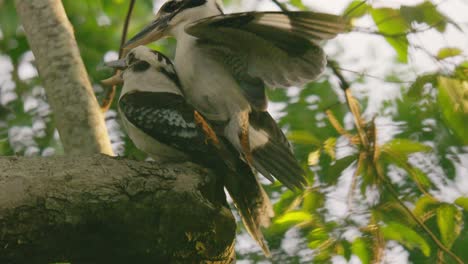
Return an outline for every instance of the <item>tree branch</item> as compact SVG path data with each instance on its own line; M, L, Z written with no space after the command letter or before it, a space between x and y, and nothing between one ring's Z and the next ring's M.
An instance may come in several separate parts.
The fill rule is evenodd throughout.
M0 157L0 252L0 263L45 263L58 262L87 263L231 263L234 252L233 245L236 227L234 219L226 204L223 190L213 174L191 163L161 165L156 163L132 161L101 155L96 155L86 158L74 156L43 158Z
M104 120L80 55L70 22L68 20L61 1L57 0L15 0L16 7L27 37L30 46L34 54L40 75L43 81L49 102L54 113L57 128L60 134L62 143L67 154L82 154L103 153L113 155Z

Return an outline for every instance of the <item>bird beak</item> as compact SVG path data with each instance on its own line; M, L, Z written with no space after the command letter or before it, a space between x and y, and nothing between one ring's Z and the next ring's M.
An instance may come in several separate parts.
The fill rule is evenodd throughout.
M106 86L110 86L119 85L123 83L124 82L121 73L117 72L115 75L109 78L102 80L101 81L102 84Z
M124 44L124 49L127 50L134 48L141 45L145 45L152 42L157 40L163 37L168 26L169 17L157 17L151 24L147 26L141 31L128 41Z
M118 71L111 77L101 81L102 84L108 86L118 85L123 83L122 72L119 71L124 70L128 67L128 66L125 59L121 59L112 61L104 63L108 67L110 67L115 69Z
M105 66L120 70L123 70L127 68L127 64L125 59L118 59L120 60L116 60L108 62L105 63Z

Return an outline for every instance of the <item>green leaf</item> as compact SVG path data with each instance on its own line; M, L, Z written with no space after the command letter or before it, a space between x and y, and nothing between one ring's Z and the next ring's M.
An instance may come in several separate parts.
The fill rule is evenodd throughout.
M455 206L448 204L444 204L437 209L437 222L441 236L443 244L449 248L451 247L458 236L460 234L462 221L461 220L462 217L461 214Z
M461 140L463 144L468 144L468 123L468 81L463 81L440 76L438 79L438 103L446 123L452 130L457 137Z
M356 0L352 2L344 9L343 16L347 17L348 18L359 18L363 16L367 13L368 13L371 7L364 1L360 0Z
M328 154L334 161L336 157L336 152L335 148L336 144L336 138L334 137L330 137L324 142L323 147L324 152Z
M302 211L290 211L279 217L274 221L277 224L283 224L291 226L299 223L312 220L312 215L309 213Z
M297 144L310 145L318 146L322 143L321 142L316 136L309 132L304 130L298 130L294 131L291 131L288 135L288 139L292 141Z
M463 208L464 208L465 211L468 211L468 197L460 197L456 199L454 203Z
M324 195L321 193L314 191L308 191L304 196L302 205L302 209L307 212L315 212L317 209L322 207L324 203Z
M329 237L329 236L325 228L319 227L320 228L316 228L309 232L307 236L307 240L310 241L308 245L311 249L317 248L323 244Z
M3 38L7 40L13 40L16 35L17 30L19 25L16 11L14 3L14 1L10 1L6 0L7 1L0 1L0 28L2 32Z
M427 152L431 151L431 147L428 146L418 142L406 139L398 139L398 138L390 141L386 143L381 146L381 151L392 155L396 155L406 157L410 154L420 152Z
M427 1L415 6L401 6L400 11L403 18L410 24L414 22L423 23L427 24L429 26L436 28L440 32L446 31L445 30L448 18L439 12L434 4L429 1Z
M420 152L426 152L432 150L429 146L413 141L405 139L395 139L386 143L381 147L381 154L380 158L396 165L402 168L410 175L412 179L422 187L427 188L431 186L431 181L427 176L422 170L411 165L408 161L408 155L413 153Z
M431 250L429 245L423 237L417 232L411 228L402 224L395 222L389 222L386 226L382 227L382 231L385 238L389 240L394 240L400 243L406 247L411 250L416 247L420 249L425 256L429 256Z
M328 183L335 183L343 171L356 161L358 157L355 155L350 155L352 156L347 156L341 159L337 160L328 168L326 172L325 172L327 176L325 180Z
M267 229L266 234L268 236L276 236L281 235L291 228L299 224L310 221L314 220L314 215L307 212L301 211L290 211L273 220L273 224Z
M302 0L290 0L289 3L294 6L300 9L301 10L307 10L307 8L302 2Z
M446 58L458 56L458 55L462 54L462 50L461 50L458 48L447 47L445 48L440 49L436 57L438 58L436 59L442 60Z
M298 197L299 193L295 192L290 191L292 190L288 190L281 194L279 201L274 204L274 210L276 215L280 215L284 213L287 208L289 208L290 204Z
M318 165L320 159L321 151L320 149L309 153L308 155L307 162L308 166L314 166Z
M406 34L409 28L407 22L402 18L398 9L384 8L377 9L372 9L371 12L372 17L379 31L384 35L387 42L393 47L397 54L397 57L400 62L407 63L408 44L409 45Z
M413 212L416 216L420 217L427 213L436 208L439 203L437 200L430 196L424 195L415 203L415 209L414 207Z
M456 67L453 74L455 78L460 79L458 80L468 81L468 61L465 61L456 66Z
M371 258L368 246L366 242L361 238L357 238L353 241L352 246L352 253L357 256L358 256L361 261L362 264L366 264L370 263L371 259Z
M437 82L437 78L440 74L428 74L424 75L418 76L414 83L410 86L408 92L408 96L417 99L421 98L424 86L427 84L431 84L435 87Z

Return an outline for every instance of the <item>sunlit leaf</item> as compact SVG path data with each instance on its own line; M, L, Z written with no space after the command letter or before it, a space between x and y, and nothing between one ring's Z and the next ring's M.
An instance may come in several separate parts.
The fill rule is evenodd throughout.
M454 71L454 77L461 80L468 81L468 61L464 61L457 65Z
M324 143L324 144L323 148L325 153L327 154L334 160L336 156L336 152L335 148L336 144L336 138L332 137L329 137Z
M302 0L290 0L289 3L294 6L300 9L301 10L307 10L307 8L302 2Z
M343 13L344 16L348 18L358 18L363 16L367 13L368 13L371 7L365 2L367 1L358 0L354 0L356 1L351 2L345 9Z
M415 205L415 209L414 207L413 212L416 216L421 217L425 214L432 210L436 208L439 203L436 199L430 196L426 195L424 195L416 201Z
M385 152L392 155L399 155L405 157L406 157L410 154L420 152L427 152L431 151L431 147L428 146L418 142L409 140L407 139L402 139L398 138L390 141L384 144L380 147L381 152Z
M372 8L371 13L372 17L380 32L384 35L387 42L394 48L397 53L398 60L404 63L408 62L407 61L408 45L409 45L408 40L406 36L406 32L408 31L408 25L401 15L399 9L383 8L373 9Z
M312 215L306 212L302 211L292 211L286 213L275 220L275 223L292 225L311 220L312 219Z
M279 201L274 204L274 210L277 215L283 214L287 208L289 208L291 203L298 197L299 193L295 192L290 191L292 190L288 190L281 194Z
M289 211L273 220L272 224L267 230L266 236L278 236L284 234L288 230L298 225L314 221L314 215L310 213L296 210L297 211Z
M414 248L419 248L425 256L429 256L431 251L429 244L426 241L420 234L413 229L409 227L396 222L389 222L386 226L382 227L382 231L384 236L387 240L393 240L397 241L411 250Z
M352 243L352 253L357 256L358 256L361 261L362 264L366 264L370 263L371 259L371 254L369 251L369 249L367 243L361 238L356 238Z
M438 80L439 85L438 102L443 114L444 119L457 137L465 144L468 144L468 125L468 81L462 81L444 77L439 77Z
M453 243L460 233L462 223L461 218L461 214L455 206L448 204L444 204L437 209L437 221L443 244L450 249Z
M320 149L309 153L307 160L308 165L311 166L316 166L318 164L320 157L321 151Z
M458 55L462 54L462 50L458 49L460 48L456 48L446 47L448 48L444 48L440 49L436 57L438 58L436 59L442 60L446 58L458 56Z
M311 248L316 248L324 246L324 243L329 239L329 235L327 231L323 228L319 228L321 227L314 229L307 234L307 240L310 241L312 241L307 245Z
M455 200L455 204L457 204L457 205L462 207L466 211L468 211L468 197L460 197Z
M302 210L303 210L307 212L315 212L317 209L322 207L324 203L324 195L321 193L314 191L309 191L311 192L306 192L304 196L302 206Z
M322 143L321 142L317 137L308 131L302 130L298 131L299 130L294 131L291 131L288 135L288 139L295 143L299 144L310 145L318 146Z

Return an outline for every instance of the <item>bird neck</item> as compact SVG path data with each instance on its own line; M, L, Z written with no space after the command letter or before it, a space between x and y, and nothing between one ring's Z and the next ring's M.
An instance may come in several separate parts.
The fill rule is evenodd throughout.
M183 96L180 87L175 83L163 74L159 72L150 73L146 72L141 74L137 73L128 74L124 75L124 83L120 97L127 93L140 91L141 92L168 93L176 94L182 96Z

